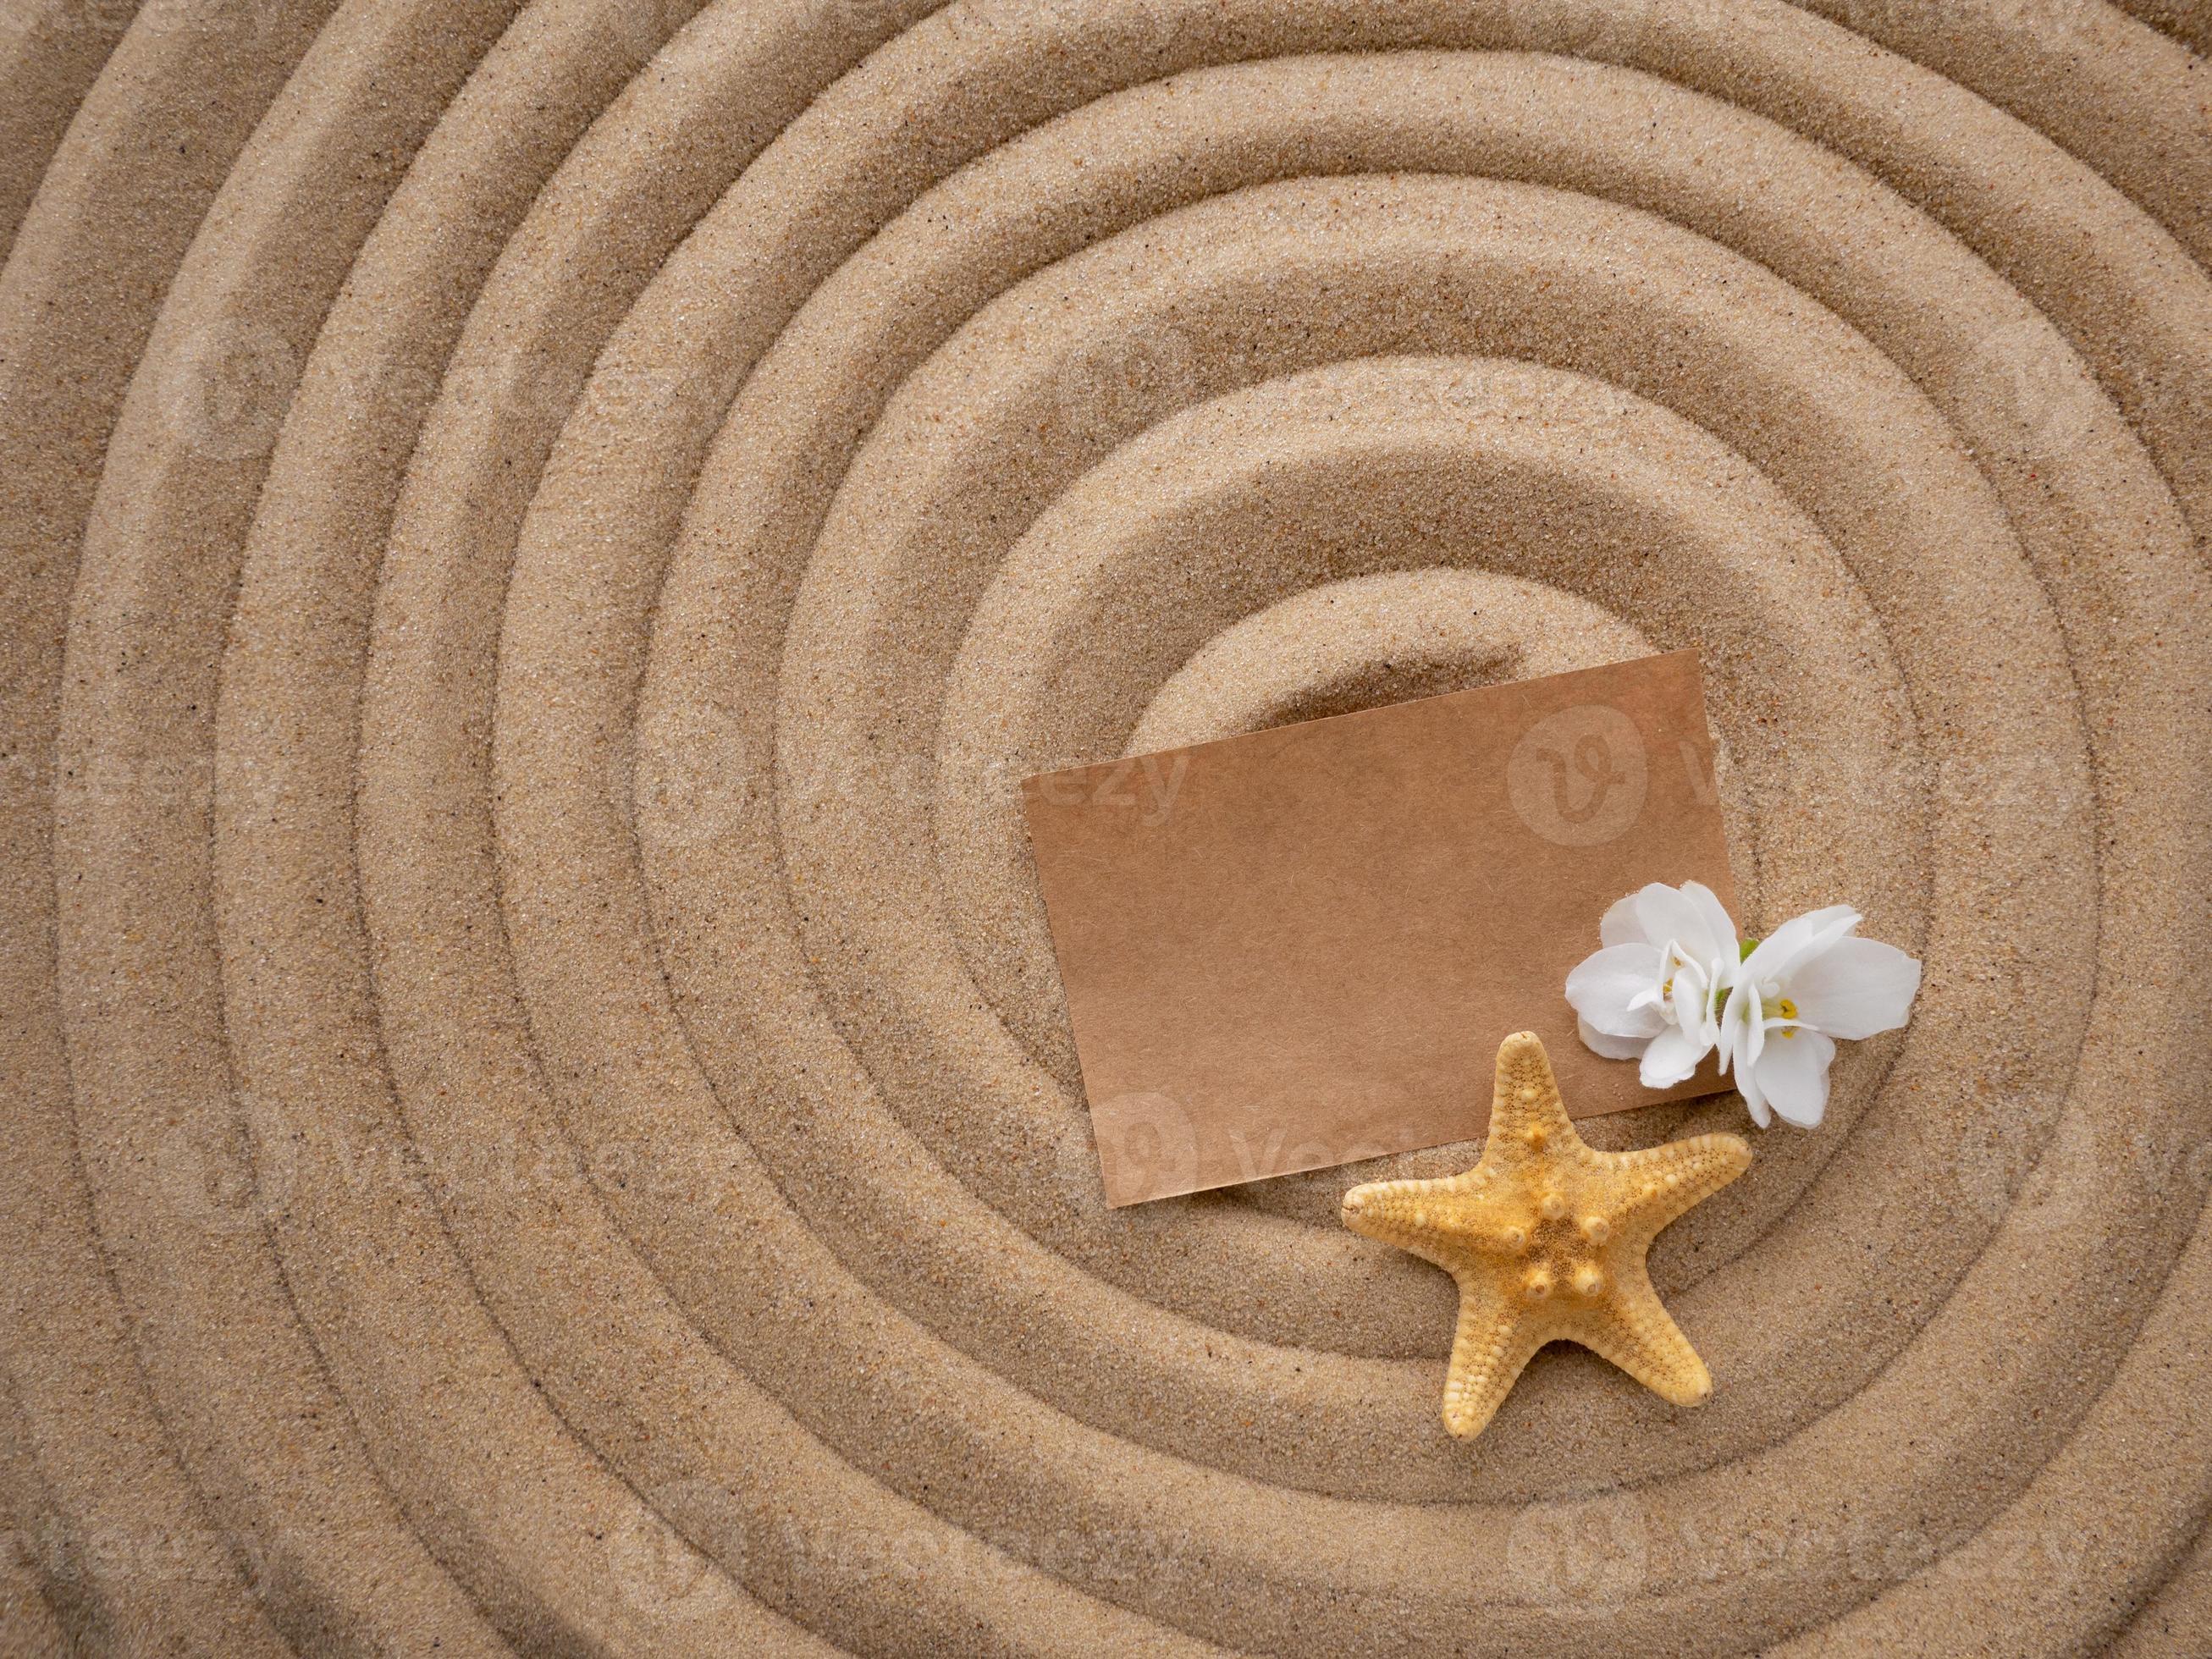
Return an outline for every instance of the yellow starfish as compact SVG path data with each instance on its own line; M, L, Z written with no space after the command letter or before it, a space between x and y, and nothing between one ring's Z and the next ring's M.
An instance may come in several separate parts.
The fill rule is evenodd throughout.
M1601 1152L1583 1143L1568 1119L1543 1043L1531 1032L1508 1036L1497 1056L1494 1101L1485 1153L1476 1167L1452 1178L1371 1182L1351 1188L1343 1200L1343 1220L1355 1231L1419 1255L1450 1272L1461 1287L1461 1313L1443 1401L1443 1424L1455 1437L1475 1436L1487 1425L1530 1358L1548 1340L1568 1338L1591 1348L1677 1406L1701 1405L1712 1392L1709 1370L1660 1302L1646 1274L1645 1252L1659 1231L1749 1167L1751 1149L1735 1134L1712 1133L1630 1152Z

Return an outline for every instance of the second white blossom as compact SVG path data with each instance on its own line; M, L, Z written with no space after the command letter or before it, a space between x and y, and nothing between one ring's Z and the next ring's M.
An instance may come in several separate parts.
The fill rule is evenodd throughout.
M1850 906L1833 906L1793 919L1757 944L1743 959L1721 1014L1717 1043L1723 1073L1732 1072L1755 1123L1765 1127L1771 1114L1800 1127L1814 1127L1825 1114L1835 1039L1859 1039L1905 1024L1921 979L1921 963L1892 945L1851 936L1863 917Z

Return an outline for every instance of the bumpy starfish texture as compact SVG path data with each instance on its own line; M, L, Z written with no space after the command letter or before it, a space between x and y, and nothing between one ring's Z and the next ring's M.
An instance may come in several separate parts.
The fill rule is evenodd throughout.
M1452 1178L1364 1183L1345 1194L1342 1218L1354 1231L1418 1255L1451 1273L1461 1288L1461 1313L1442 1406L1445 1427L1461 1438L1481 1432L1535 1351L1552 1340L1570 1339L1592 1349L1676 1406L1701 1405L1711 1394L1711 1373L1660 1302L1646 1275L1646 1251L1659 1231L1747 1169L1752 1152L1740 1136L1712 1133L1626 1153L1600 1151L1583 1143L1567 1116L1544 1046L1532 1032L1508 1036L1498 1054L1493 1107L1485 1152L1478 1166Z

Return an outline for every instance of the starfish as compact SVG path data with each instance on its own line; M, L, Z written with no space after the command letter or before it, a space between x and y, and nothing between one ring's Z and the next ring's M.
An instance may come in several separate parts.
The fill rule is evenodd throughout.
M1659 1231L1747 1169L1752 1152L1741 1137L1717 1133L1625 1153L1590 1148L1571 1125L1542 1042L1529 1031L1506 1037L1497 1055L1494 1102L1484 1155L1476 1167L1450 1178L1372 1182L1352 1188L1342 1200L1343 1220L1355 1231L1421 1256L1451 1273L1461 1288L1461 1312L1443 1395L1443 1421L1454 1437L1474 1437L1487 1425L1534 1352L1555 1338L1583 1343L1676 1406L1702 1405L1712 1389L1709 1370L1660 1302L1646 1274L1645 1252Z

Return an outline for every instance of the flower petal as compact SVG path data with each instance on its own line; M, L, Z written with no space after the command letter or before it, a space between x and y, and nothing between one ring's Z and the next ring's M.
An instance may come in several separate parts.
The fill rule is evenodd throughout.
M1790 975L1788 988L1801 1020L1832 1036L1855 1040L1904 1025L1921 980L1922 963L1891 945L1868 939L1844 937L1801 965Z
M1684 947L1703 962L1719 957L1732 964L1740 959L1737 927L1715 894L1702 884L1691 881L1683 883L1681 891L1704 921L1710 939L1694 947L1686 939Z
M1778 1021L1755 1065L1749 1069L1756 1087L1778 1115L1798 1127L1818 1126L1824 1115L1829 1092L1829 1069L1835 1050L1833 1042L1820 1032Z
M1747 988L1747 1003L1741 1005L1741 1018L1734 1031L1734 1059L1740 1078L1754 1067L1765 1046L1769 1023L1764 1017L1755 988ZM1733 993L1730 998L1730 1008L1739 1008L1737 998Z
M1771 1117L1765 1096L1759 1085L1755 1066L1747 1062L1736 1065L1735 1073L1737 1087L1754 1122L1762 1129L1771 1126Z
M1800 962L1825 949L1849 933L1862 919L1859 913L1846 904L1809 912L1784 923L1761 941L1741 966L1740 979L1754 984L1778 981Z
M1638 943L1658 945L1665 941L1649 939L1642 928L1638 914L1638 894L1632 893L1613 903L1601 919L1600 929L1601 945L1606 946Z
M1639 1059L1650 1039L1647 1037L1624 1037L1601 1031L1584 1019L1578 1019L1578 1030L1586 1046L1603 1057L1618 1060Z
M1671 999L1673 1023L1698 1037L1701 1043L1710 1046L1717 1034L1710 1013L1711 981L1705 969L1695 962L1685 962L1676 968L1673 975L1674 992Z
M1719 1069L1724 1076L1735 1063L1748 1032L1747 1028L1757 1024L1760 1017L1759 1003L1753 988L1745 981L1738 980L1729 992L1720 1013L1716 1040L1719 1051Z
M1771 1114L1763 1097L1757 1096L1753 1088L1746 1088L1741 1091L1749 1114L1757 1127L1765 1129L1771 1126Z
M1668 1088L1686 1080L1692 1075L1710 1046L1676 1027L1669 1026L1652 1039L1644 1053L1638 1076L1644 1087Z
M1565 996L1578 1015L1600 1030L1617 1036L1646 1038L1655 1036L1665 1024L1664 1012L1656 1006L1632 1006L1639 995L1654 988L1660 980L1661 952L1649 944L1627 944L1607 947L1580 962L1565 978Z
M1711 938L1705 912L1684 890L1656 883L1646 885L1637 896L1637 915L1646 937L1656 945L1676 941L1686 956L1703 963L1719 953L1720 944Z

